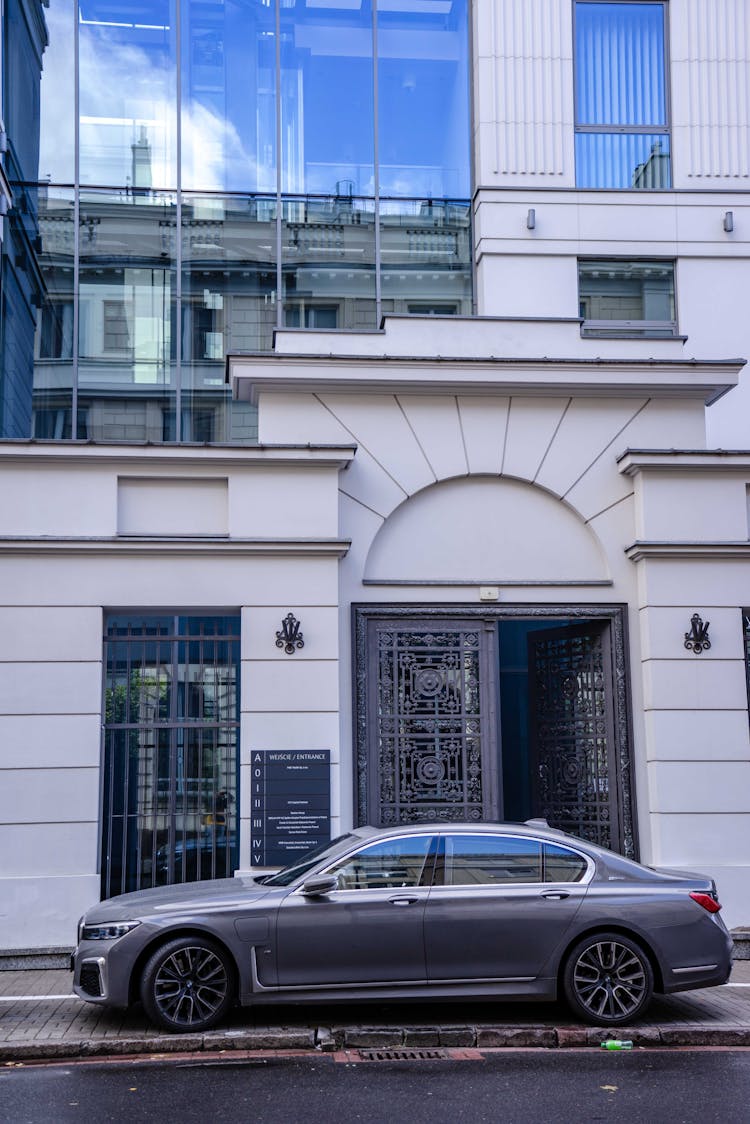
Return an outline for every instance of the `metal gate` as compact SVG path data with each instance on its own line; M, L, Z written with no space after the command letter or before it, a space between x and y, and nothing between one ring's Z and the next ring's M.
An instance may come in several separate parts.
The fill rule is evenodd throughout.
M103 898L149 886L231 875L236 864L237 750L239 723L239 616L123 615L108 616L104 640L105 687L104 708L102 847L101 870Z
M619 846L621 837L612 698L611 654L606 623L592 623L534 632L528 636L529 666L529 704L535 813L556 827L606 847Z
M500 606L494 608L419 606L405 607L355 606L357 819L361 823L386 824L447 820L495 820L503 818L502 761L498 651L500 621L528 622L528 758L522 769L535 812L554 826L636 857L627 704L624 609L616 606Z

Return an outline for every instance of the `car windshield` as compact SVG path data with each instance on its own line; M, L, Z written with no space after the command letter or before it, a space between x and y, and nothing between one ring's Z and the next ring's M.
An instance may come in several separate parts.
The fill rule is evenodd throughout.
M341 849L341 844L356 838L353 834L346 833L320 845L307 853L298 861L273 875L262 879L264 885L277 886L287 886L306 873L315 866L330 852L332 856Z

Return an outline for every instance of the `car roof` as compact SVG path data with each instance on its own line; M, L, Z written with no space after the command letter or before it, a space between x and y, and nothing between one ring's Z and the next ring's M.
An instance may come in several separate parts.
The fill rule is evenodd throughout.
M432 823L426 821L410 824L401 824L388 827L378 827L366 825L353 829L352 833L367 838L389 835L395 836L427 833L438 834L461 832L480 834L494 834L499 831L510 834L561 841L566 841L572 846L580 845L597 850L596 845L583 840L551 827L544 820L538 819L520 823L516 822L468 821L443 821Z

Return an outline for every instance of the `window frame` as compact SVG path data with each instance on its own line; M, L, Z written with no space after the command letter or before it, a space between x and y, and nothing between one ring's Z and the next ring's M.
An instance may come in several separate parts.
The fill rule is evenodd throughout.
M593 257L585 255L577 258L578 305L581 322L581 337L589 338L670 339L680 338L677 299L677 258L638 257L604 256ZM652 263L672 267L672 288L673 318L669 320L621 319L601 319L586 317L581 311L581 265L594 262L609 263L616 265L634 265Z
M550 839L502 830L492 832L478 833L475 837L478 841L482 838L520 839L527 843L537 844L541 848L540 863L541 879L527 882L514 881L491 883L454 883L446 881L446 862L447 840L452 836L463 837L468 834L457 829L442 833L439 837L439 843L433 875L432 888L455 892L510 891L559 885L564 886L574 885L587 886L593 878L596 865L594 860L587 854L563 839ZM546 881L546 849L548 845L567 850L584 861L586 868L581 877L573 881Z
M433 886L437 857L440 850L439 835L433 830L413 831L404 835L395 835L384 838L369 838L347 852L334 858L323 868L317 871L313 868L305 873L301 883L294 892L304 896L304 882L309 874L319 877L335 873L336 869L373 847L414 839L427 839L428 843L419 880L416 885L407 888L412 889L430 890ZM333 893L355 894L374 892L381 893L385 891L389 893L404 887L338 887Z
M574 140L580 135L620 136L625 135L664 136L668 137L669 181L666 186L650 187L629 185L617 187L588 185L583 187L578 181L578 159L574 156L576 188L580 190L645 191L673 190L672 115L671 92L669 0L572 0L572 41ZM648 125L644 123L633 125L608 124L598 125L582 123L579 119L578 92L579 57L577 47L577 20L579 6L591 4L624 6L630 4L657 6L663 10L663 47L662 58L664 93L664 111L665 123L661 125Z

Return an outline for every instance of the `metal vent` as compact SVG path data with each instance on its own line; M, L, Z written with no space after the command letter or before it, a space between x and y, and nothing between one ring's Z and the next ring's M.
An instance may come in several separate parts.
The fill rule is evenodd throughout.
M99 966L95 963L89 963L82 964L80 975L80 985L83 991L92 996L97 997L103 995Z
M449 1056L446 1050L441 1048L391 1048L383 1049L359 1050L361 1060L374 1061L399 1061L445 1059Z

